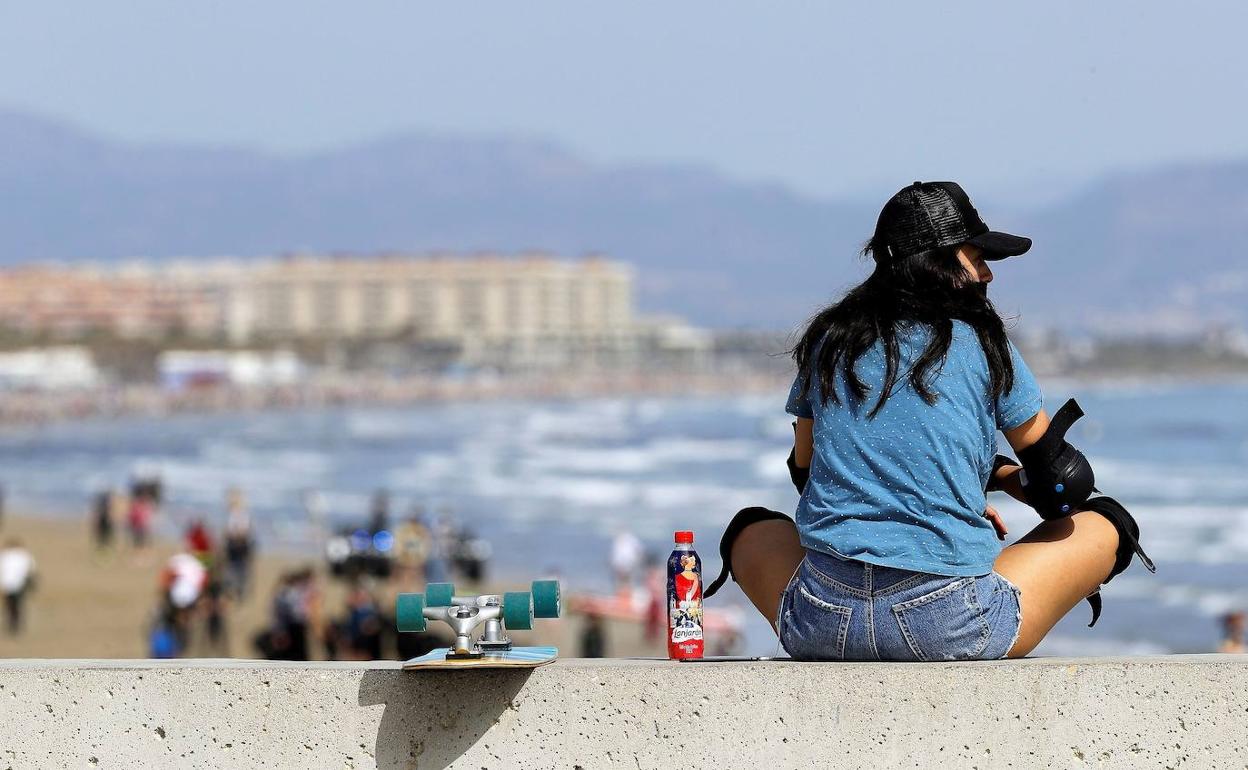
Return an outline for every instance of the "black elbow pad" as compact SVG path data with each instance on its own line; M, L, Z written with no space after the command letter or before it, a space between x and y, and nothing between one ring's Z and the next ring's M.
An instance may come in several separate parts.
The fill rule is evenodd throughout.
M1045 433L1036 443L1018 452L1023 469L1019 479L1028 502L1044 519L1057 519L1070 515L1096 491L1094 473L1085 456L1064 438L1072 424L1085 414L1074 399L1070 399L1058 410Z
M810 473L810 468L802 468L796 465L795 449L792 449L787 460L787 464L791 480L800 496L803 492L805 486L809 479Z
M999 491L1001 488L996 479L996 474L1002 467L1011 466L1021 466L1021 463L1008 456L997 454L994 459L993 464L985 490L986 492Z

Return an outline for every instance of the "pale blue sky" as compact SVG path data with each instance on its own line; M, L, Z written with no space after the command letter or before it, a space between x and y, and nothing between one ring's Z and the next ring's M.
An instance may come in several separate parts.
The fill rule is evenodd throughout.
M973 190L1017 199L1046 194L1104 172L1190 159L1248 157L1246 110L1248 4L1233 2L891 2L887 3L563 2L325 2L321 0L57 2L41 0L0 6L0 106L67 119L123 139L249 145L290 152L337 146L407 129L520 134L553 139L590 159L609 162L678 161L706 163L734 177L774 180L823 196L885 194L915 178L957 178Z

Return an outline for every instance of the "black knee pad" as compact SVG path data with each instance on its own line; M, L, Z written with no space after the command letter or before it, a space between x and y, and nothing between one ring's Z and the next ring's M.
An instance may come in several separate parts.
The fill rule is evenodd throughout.
M1113 524L1119 535L1115 564L1102 584L1106 584L1130 565L1134 557L1138 556L1146 568L1153 573L1157 572L1155 565L1139 544L1139 527L1132 515L1116 500L1107 496L1100 496L1088 500L1080 507L1084 510L1094 511L1100 514ZM1095 624L1101 613L1101 598L1099 590L1088 597L1093 614L1089 627Z
M731 575L735 581L731 565L731 551L736 539L748 526L762 521L775 520L784 520L793 523L793 518L785 514L760 507L751 507L740 510L729 523L720 541L719 551L721 558L721 571L715 579L703 592L703 598L709 598L721 588Z

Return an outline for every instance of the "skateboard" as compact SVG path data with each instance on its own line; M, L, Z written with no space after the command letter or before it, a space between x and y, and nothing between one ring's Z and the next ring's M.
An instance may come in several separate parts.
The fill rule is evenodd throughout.
M557 647L514 647L506 631L531 630L534 618L558 618L561 612L559 583L554 580L533 581L529 592L508 592L500 595L456 596L451 583L430 583L424 593L403 593L396 598L396 624L399 632L425 632L429 620L445 621L456 632L453 647L437 649L403 663L404 670L472 668L532 668L552 662L557 656ZM480 627L483 633L476 639L476 632Z
M493 652L474 658L459 659L454 657L450 648L441 648L435 649L424 655L407 660L401 667L405 670L449 669L470 668L533 668L547 664L555 660L558 652L557 647L514 647L507 651Z

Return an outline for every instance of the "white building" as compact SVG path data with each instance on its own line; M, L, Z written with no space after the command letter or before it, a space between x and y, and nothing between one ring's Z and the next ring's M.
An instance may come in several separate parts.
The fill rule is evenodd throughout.
M101 383L101 377L89 351L83 348L67 346L37 349L31 349L0 353L0 388L15 389L58 390L96 387Z
M297 356L289 351L270 352L213 350L205 351L173 351L161 353L157 361L158 378L167 390L182 390L211 385L258 386L275 386L295 384L302 378L305 368Z

